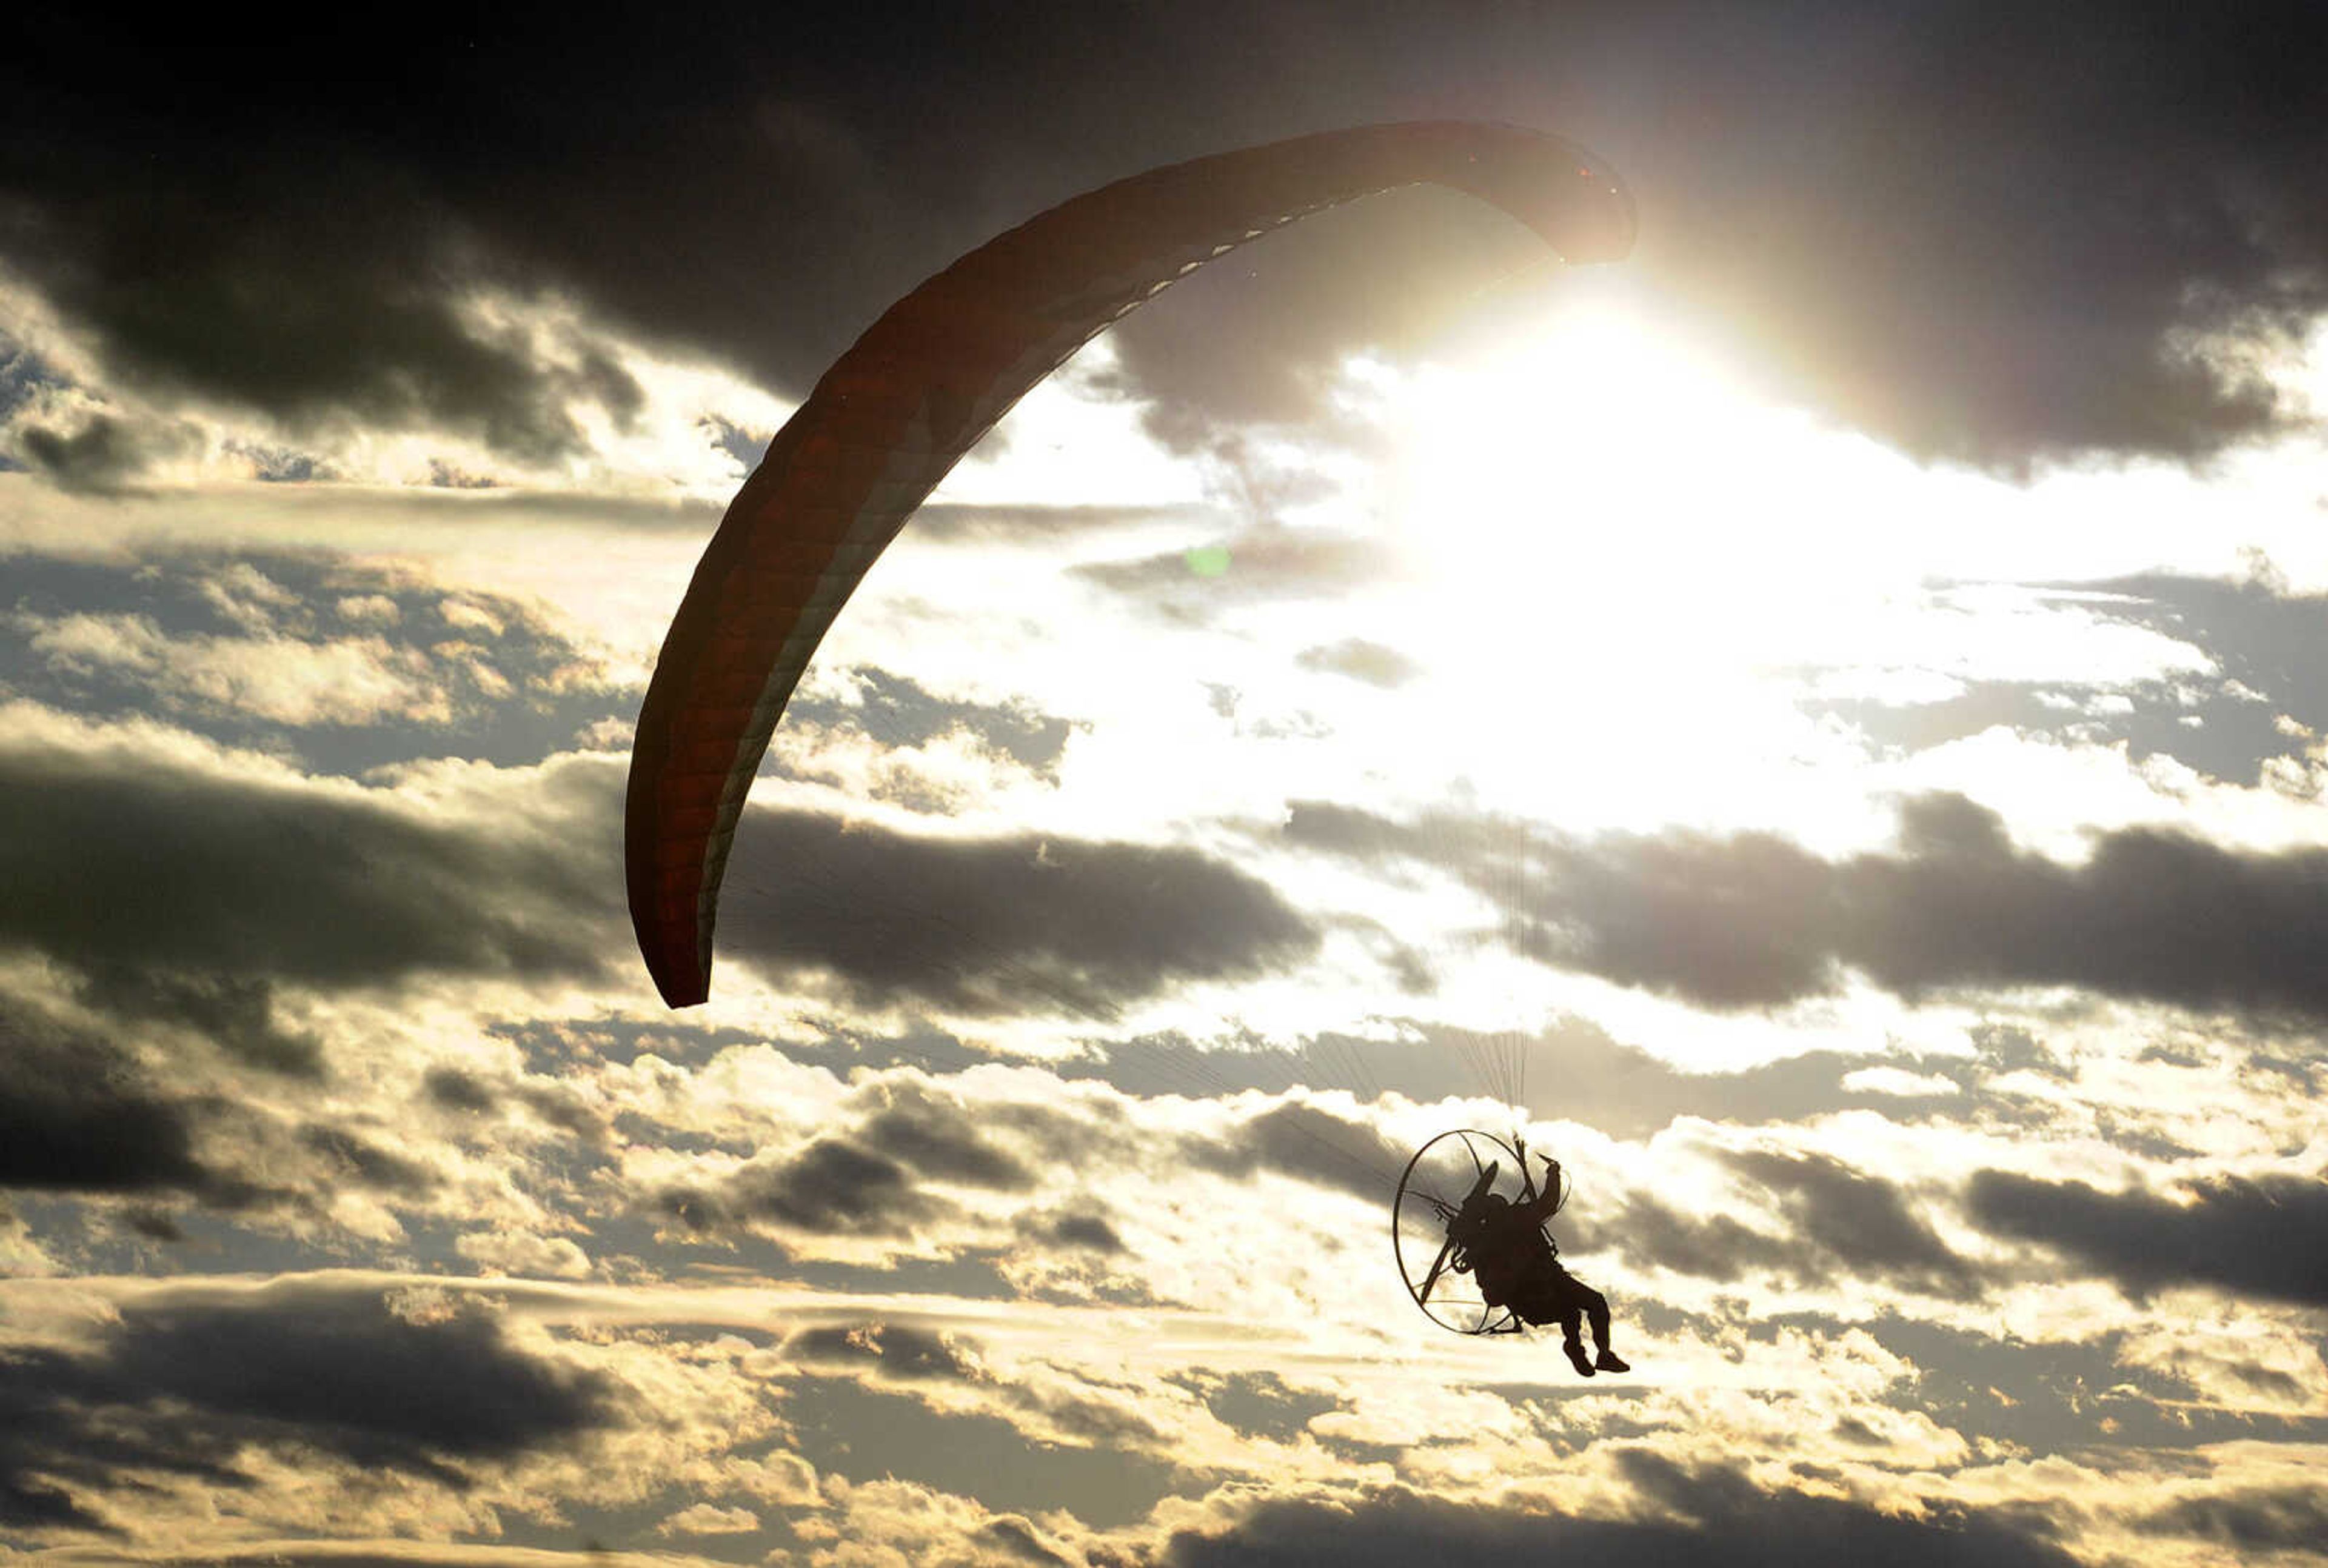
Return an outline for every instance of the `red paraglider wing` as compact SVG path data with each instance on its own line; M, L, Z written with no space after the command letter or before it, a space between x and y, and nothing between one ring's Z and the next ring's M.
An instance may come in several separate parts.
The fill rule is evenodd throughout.
M1156 169L1071 199L972 251L894 305L823 376L730 504L669 631L637 724L625 812L628 905L643 953L664 1000L678 1008L706 1000L718 888L746 796L782 711L821 639L876 559L953 466L1020 398L1101 330L1206 260L1303 215L1393 187L1432 183L1468 192L1511 213L1571 261L1614 260L1630 249L1635 226L1629 200L1614 179L1577 146L1544 134L1506 126L1433 121L1319 134Z

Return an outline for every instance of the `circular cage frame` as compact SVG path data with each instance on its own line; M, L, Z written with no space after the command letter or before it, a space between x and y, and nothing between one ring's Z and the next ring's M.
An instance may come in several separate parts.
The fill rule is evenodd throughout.
M1452 1257L1446 1235L1461 1199L1443 1192L1449 1174L1460 1178L1465 1192L1494 1164L1499 1169L1495 1189L1516 1200L1525 1180L1523 1156L1509 1141L1476 1129L1453 1129L1435 1135L1417 1149L1403 1170L1394 1204L1392 1240L1401 1278L1419 1309L1437 1326L1465 1337L1524 1331L1525 1325L1511 1309L1488 1302L1469 1272Z

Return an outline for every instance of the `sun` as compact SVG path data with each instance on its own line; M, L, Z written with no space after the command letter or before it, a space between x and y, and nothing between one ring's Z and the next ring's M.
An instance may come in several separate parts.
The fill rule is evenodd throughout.
M1621 287L1568 288L1571 275L1536 314L1493 343L1446 362L1365 371L1394 442L1383 519L1408 568L1403 596L1413 644L1429 662L1450 744L1482 751L1481 771L1509 770L1538 795L1562 759L1590 748L1601 793L1587 817L1676 808L1670 781L1712 755L1734 759L1789 753L1803 738L1791 672L1851 658L1880 624L1888 603L1914 587L1915 567L1870 520L1894 483L1896 462L1864 442L1759 397L1749 380Z
M1407 547L1442 563L1464 555L1494 563L1472 586L1530 611L1544 635L1596 645L1666 641L1639 634L1680 624L1711 628L1729 619L1740 581L1774 578L1771 514L1788 512L1808 484L1798 431L1750 397L1731 374L1622 296L1550 305L1526 330L1460 362L1420 368L1402 390L1397 526Z

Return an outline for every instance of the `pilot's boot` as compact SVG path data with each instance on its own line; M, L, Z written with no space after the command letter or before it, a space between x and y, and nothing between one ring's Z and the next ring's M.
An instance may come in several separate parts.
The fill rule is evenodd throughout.
M1614 1352L1604 1347L1599 1350L1594 1365L1598 1371L1615 1373L1625 1373L1630 1370L1629 1364L1616 1356Z
M1581 1339L1572 1337L1563 1339L1563 1348L1572 1363L1580 1375L1586 1377L1593 1376L1596 1369L1592 1360L1588 1357Z

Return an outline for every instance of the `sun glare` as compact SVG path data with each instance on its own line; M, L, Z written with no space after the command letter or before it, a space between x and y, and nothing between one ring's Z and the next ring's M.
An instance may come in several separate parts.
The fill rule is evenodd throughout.
M1368 374L1399 446L1387 521L1412 570L1405 590L1452 744L1474 751L1482 784L1504 772L1525 782L1521 810L1544 810L1550 781L1588 771L1600 799L1559 798L1564 814L1615 823L1650 811L1699 820L1671 792L1709 750L1788 766L1810 735L1782 672L1837 659L1882 617L1888 595L1914 587L1913 563L1886 553L1859 517L1885 460L1855 439L1822 430L1803 416L1758 402L1737 379L1629 299L1591 297L1554 305L1525 331L1461 362ZM1631 765L1563 770L1554 751L1628 756Z
M1834 523L1860 476L1852 441L1820 431L1801 416L1758 403L1720 367L1632 306L1598 303L1549 313L1532 332L1468 364L1424 369L1402 388L1398 413L1403 436L1398 523L1409 549L1508 609L1523 614L1544 651L1592 658L1620 649L1632 667L1700 672L1716 642L1729 663L1743 643L1758 654L1781 654L1802 639L1804 612L1825 618L1843 610L1833 591L1845 584L1863 591L1884 574L1870 551L1841 549Z

